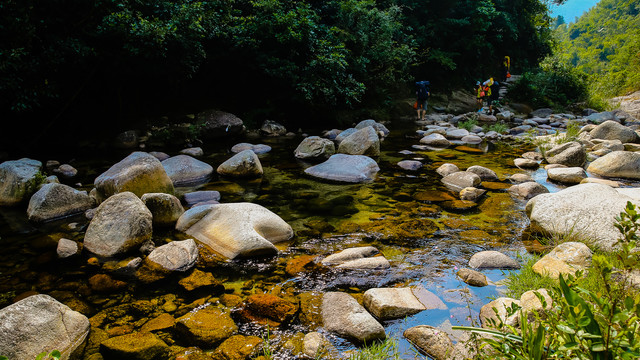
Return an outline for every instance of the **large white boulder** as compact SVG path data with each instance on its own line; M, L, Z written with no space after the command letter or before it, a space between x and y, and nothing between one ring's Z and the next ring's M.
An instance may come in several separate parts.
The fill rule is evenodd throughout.
M640 200L619 192L606 185L594 183L587 183L573 186L555 193L538 195L527 203L525 209L531 223L531 229L535 232L561 236L566 236L570 235L579 238L589 239L606 250L610 250L621 234L614 226L615 217L624 211L627 201L632 201L636 206L640 206Z
M176 229L186 233L224 256L229 258L273 255L277 253L277 248L272 244L288 240L294 235L291 227L279 216L267 209L259 205L251 203L226 203L228 204L207 205L195 207L187 211L181 216L176 225Z

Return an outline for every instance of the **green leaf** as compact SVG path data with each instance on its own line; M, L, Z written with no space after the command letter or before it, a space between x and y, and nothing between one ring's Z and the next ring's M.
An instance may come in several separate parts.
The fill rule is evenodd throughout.
M50 356L57 360L59 360L61 356L61 355L60 351L56 350L53 350L50 354Z
M40 360L44 359L47 354L47 352L43 352L39 354L38 354L35 359L36 360Z
M561 331L565 333L571 334L575 334L576 332L575 330L570 327L565 325L560 324L556 327Z

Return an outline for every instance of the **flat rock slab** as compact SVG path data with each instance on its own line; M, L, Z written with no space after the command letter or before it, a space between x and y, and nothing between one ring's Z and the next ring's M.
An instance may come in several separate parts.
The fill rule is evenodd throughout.
M584 179L588 177L584 169L580 167L568 167L566 168L552 168L547 170L547 175L550 180L556 181L565 184L578 184Z
M349 261L357 260L374 256L379 254L379 250L371 246L365 247L359 247L349 248L328 256L322 260L322 265L328 266L329 265L339 265Z
M473 255L469 261L469 267L476 269L518 269L522 266L515 260L504 254L497 251L482 251Z
M347 293L337 292L328 292L323 295L322 304L322 313L323 323L326 330L337 333L338 335L359 341L368 343L374 340L386 338L386 334L383 326L357 302L357 300Z
M100 352L106 360L115 359L129 359L134 360L157 359L162 360L169 359L170 353L169 346L156 335L149 332L138 332L110 338L100 344Z
M367 156L361 155L334 154L328 160L322 163L306 169L304 173L314 177L333 181L353 183L358 183L372 181L377 173L380 169L376 162Z

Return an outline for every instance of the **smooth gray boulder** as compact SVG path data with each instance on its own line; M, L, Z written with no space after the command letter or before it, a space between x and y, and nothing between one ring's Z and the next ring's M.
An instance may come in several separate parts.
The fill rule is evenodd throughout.
M184 194L183 198L187 205L191 207L198 204L216 204L220 201L221 197L220 192L211 190L207 190L203 191L196 191Z
M492 170L482 166L476 165L470 167L465 171L473 173L479 176L482 181L499 181L499 178L496 173Z
M201 136L205 139L213 139L223 137L227 137L231 135L236 135L242 133L245 129L243 122L240 118L230 113L216 110L207 110L196 114L196 123L200 128Z
M436 169L436 172L440 175L444 177L446 176L460 171L460 169L454 164L449 163L445 163Z
M469 135L465 136L460 140L466 144L476 145L482 143L482 141L483 141L481 137L477 135Z
M638 153L625 151L614 151L593 161L587 168L588 173L589 172L603 177L612 178L640 179L640 154Z
M266 120L263 124L260 129L260 133L266 136L274 137L281 136L285 135L287 132L286 128L282 125L274 121L270 120Z
M310 136L302 140L302 141L294 151L294 157L301 159L309 159L328 158L336 152L334 142L328 139L317 136Z
M179 153L181 154L190 156L195 157L200 157L204 155L204 152L202 148L200 147L190 147L192 148L181 149Z
M41 162L36 160L25 158L17 160L7 161L0 164L0 206L15 206L27 200L37 190L38 182L38 175L42 166Z
M83 213L87 210L95 206L94 200L88 195L86 191L80 191L66 185L54 183L50 183L43 186L31 197L27 210L27 214L30 221L39 222L43 222Z
M217 169L218 174L225 176L238 177L260 177L264 172L260 161L257 155L251 150L245 150L236 154L221 164Z
M550 180L556 181L565 184L578 184L584 179L588 177L584 169L580 167L569 167L567 168L552 168L547 170L547 175Z
M161 163L174 186L182 186L198 184L207 182L213 172L213 167L205 162L196 159L191 156L182 154L168 158Z
M606 185L595 183L587 183L573 186L562 190L556 193L539 195L530 200L526 205L525 210L530 220L531 230L535 233L541 233L560 237L569 236L588 239L605 250L611 250L614 244L621 235L618 229L614 227L614 218L624 211L627 201L631 202L640 207L640 200L621 193Z
M592 149L590 153L597 156L603 156L614 151L622 151L626 150L625 147L620 140L605 140L595 145Z
M58 258L63 259L71 257L77 255L79 251L79 246L75 241L63 238L61 238L58 242L56 251Z
M292 228L276 214L259 205L251 203L228 203L215 205L206 205L195 207L187 211L181 216L176 225L176 229L192 236L197 240L209 246L217 252L228 258L260 256L267 255L275 255L278 249L272 244L288 240L294 236Z
M61 351L61 360L67 360L76 348L82 345L90 330L90 324L88 318L80 313L73 310L48 295L40 294L28 297L0 310L0 353L12 360L33 360L40 352L56 350Z
M611 120L608 120L597 126L589 133L591 138L595 139L612 140L618 140L624 143L636 143L640 140L637 133L633 130L615 121Z
M326 162L307 168L304 172L308 175L319 178L334 181L353 183L358 183L372 181L377 173L380 169L376 162L367 156L361 155L333 154Z
M542 118L546 118L550 117L553 113L553 110L549 108L539 108L541 109L537 109L530 113L530 116L535 118L536 117Z
M432 133L428 135L421 138L420 143L426 145L434 147L447 147L451 145L451 142L444 136L440 134L436 133Z
M546 160L550 164L561 164L570 167L582 167L586 161L586 151L583 145L578 142L568 142L554 147L546 151L544 155Z
M337 145L338 145L347 137L358 131L358 129L353 128L349 128L347 129L342 131L337 135L336 136L334 140L336 144Z
M397 165L404 170L411 171L416 171L420 169L423 165L420 161L414 160L403 160L399 162L398 161Z
M77 169L76 169L72 166L68 164L63 164L61 165L55 169L53 169L53 173L62 177L68 179L72 178L77 175L78 171Z
M242 143L238 143L231 148L231 152L236 153L238 153L245 150L250 150L257 154L264 154L269 152L273 149L269 146L264 144L258 144Z
M366 309L378 319L383 320L402 318L429 309L446 309L446 305L434 294L423 288L407 288L373 288L368 290L364 293L363 302ZM421 302L422 299L432 300L435 297L436 302L431 301Z
M470 187L476 187L481 184L481 178L477 174L469 172L464 171L460 171L447 175L440 180L444 183L444 185L456 192L460 192L462 189Z
M615 112L606 111L604 112L599 112L593 113L585 117L584 120L595 124L601 124L608 121L619 122L619 120L614 113Z
M514 159L514 165L519 168L524 169L536 169L540 166L538 162L534 160L522 158L518 158Z
M412 344L435 360L441 360L458 359L463 358L456 351L451 340L448 336L447 333L434 327L426 325L417 325L419 326L412 327L404 331L403 336Z
M377 133L373 127L369 126L363 128L344 138L340 143L336 152L343 154L353 155L380 156L380 140Z
M359 247L349 248L328 256L322 260L322 265L328 266L331 265L339 265L351 261L371 257L379 254L379 250L372 246L367 246L363 247Z
M86 231L84 241L84 248L90 252L102 257L110 257L125 253L138 247L152 236L152 214L140 199L131 192L124 192L112 196L102 203L98 208Z
M322 306L322 317L325 330L337 333L338 335L359 341L368 343L374 340L386 338L386 334L383 326L370 314L349 294L340 292L328 292L323 295Z
M376 132L384 137L388 136L390 132L386 127L386 126L372 119L368 119L360 122L355 126L355 129L358 130L365 128L369 126L373 127Z
M155 249L148 255L147 260L152 262L160 266L167 271L177 271L184 272L191 269L195 264L198 258L198 248L193 238L181 241L173 241L167 244L161 246Z
M148 193L143 195L141 199L147 208L150 210L153 217L153 226L173 226L184 212L184 209L178 198L170 194L160 193Z
M167 174L162 164L156 157L144 152L133 152L124 159L114 165L95 179L94 184L97 191L98 199L101 201L115 194L128 191L133 193L139 197L146 193L157 192L173 194L174 190L173 182Z
M465 137L470 135L469 131L465 129L460 129L456 128L454 129L450 129L446 131L445 137L448 139L459 140Z
M511 186L508 190L509 194L516 197L528 200L537 196L543 194L549 193L549 191L545 186L534 181L527 181L522 183Z
M357 270L364 270L387 269L391 267L390 262L383 256L375 256L377 257L372 257L348 261L336 266L336 268L340 269Z
M469 261L469 266L474 269L518 269L522 266L515 260L508 256L500 252L496 251L482 251L473 255Z

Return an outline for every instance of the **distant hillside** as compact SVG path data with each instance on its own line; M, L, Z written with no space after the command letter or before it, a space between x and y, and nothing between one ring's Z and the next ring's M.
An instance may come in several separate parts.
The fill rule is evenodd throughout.
M603 96L608 97L619 95L640 89L640 3L636 0L602 0L596 6L579 18L576 23L569 25L561 25L554 31L558 42L556 53L566 62L592 76L594 89Z

